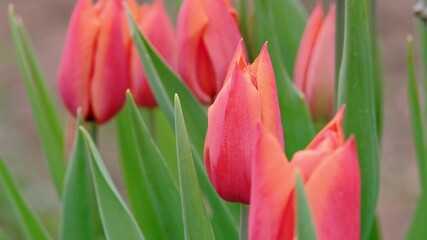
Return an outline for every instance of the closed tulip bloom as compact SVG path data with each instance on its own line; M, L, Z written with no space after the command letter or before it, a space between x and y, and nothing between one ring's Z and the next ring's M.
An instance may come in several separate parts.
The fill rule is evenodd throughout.
M128 0L128 2L134 2L131 9L139 25L141 31L147 38L153 46L172 68L176 68L176 42L174 29L172 23L169 18L166 11L162 0L156 0L152 5L144 4L139 8L134 0ZM136 103L141 107L152 108L157 106L157 103L148 82L136 47L132 43L132 49L130 55L131 72L130 81L130 89L134 97Z
M204 150L205 164L208 175L219 196L228 201L237 202L248 204L250 199L251 171L252 162L255 155L255 133L258 124L263 125L280 143L283 150L283 135L274 74L266 44L262 49L256 60L250 65L246 62L241 41L230 65L230 69L223 87L208 112L208 127Z
M69 111L75 116L78 107L82 107L82 115L85 120L93 120L99 123L103 123L107 121L117 113L123 105L125 100L125 93L128 86L128 73L121 21L122 7L122 2L119 0L110 0L98 1L94 6L91 0L79 0L74 10L70 21L59 69L58 78L58 86L60 95Z
M360 239L360 173L355 142L353 136L345 142L342 127L343 109L341 109L333 120L316 136L306 149L296 153L291 162L287 160L281 146L275 137L261 127L258 132L259 139L253 168L249 228L250 239L257 240L295 239L296 218L295 181L295 172L301 173L309 205L311 210L318 239L323 240L335 240L343 239L356 240Z
M294 75L295 83L306 96L314 120L318 120L329 121L333 115L335 96L335 9L335 5L331 4L329 12L324 20L321 3L319 2L310 17L304 32L299 48L296 61Z
M177 27L178 67L178 72L189 87L195 94L201 102L208 104L212 103L218 93L221 89L232 57L236 46L241 38L241 35L237 24L236 13L229 0L185 0L183 3L179 13Z

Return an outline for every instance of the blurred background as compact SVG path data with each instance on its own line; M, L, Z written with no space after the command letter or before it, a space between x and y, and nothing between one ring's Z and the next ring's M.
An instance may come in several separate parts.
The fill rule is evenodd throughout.
M32 118L32 114L21 78L11 39L7 16L8 3L13 3L17 14L22 16L34 46L44 74L55 97L58 98L55 86L56 73L67 26L75 1L69 0L0 0L0 152L13 173L26 197L55 237L59 222L60 205L44 163L41 148ZM407 34L416 34L415 23L412 12L412 0L378 0L377 15L384 67L384 94L385 102L383 139L381 147L381 179L378 213L384 239L402 239L411 218L419 192L418 173L415 157L406 92L405 47ZM116 149L114 122L101 127L99 141L101 152L113 176L115 182L121 189L122 185ZM0 191L0 234L15 239L20 239L19 230L11 207ZM313 9L315 0L303 1L309 12ZM57 104L63 111L63 120L68 121L69 116L58 99ZM416 54L416 65L420 67L420 56ZM418 79L421 80L421 70L418 69ZM331 1L324 1L325 7ZM416 47L419 43L416 38Z

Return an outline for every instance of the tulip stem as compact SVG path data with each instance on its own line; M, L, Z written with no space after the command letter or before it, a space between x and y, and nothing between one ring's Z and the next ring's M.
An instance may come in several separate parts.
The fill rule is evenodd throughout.
M248 238L248 224L249 210L249 206L245 204L241 204L240 211L240 235L239 233L240 238L238 239L243 240L247 240Z

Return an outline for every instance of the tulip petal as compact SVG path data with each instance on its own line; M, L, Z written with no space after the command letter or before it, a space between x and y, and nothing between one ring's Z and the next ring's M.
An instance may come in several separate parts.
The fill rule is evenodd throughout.
M290 163L292 167L292 168L300 170L302 178L304 182L308 181L312 174L316 169L322 162L327 153L321 151L315 150L304 150L296 152L293 156L292 160Z
M257 82L257 87L260 95L261 103L261 117L264 127L270 131L271 133L275 135L284 150L283 126L282 125L280 111L278 100L276 84L274 72L268 51L267 45L265 44L262 49L259 55L251 66L251 71L255 74L255 78Z
M345 141L345 137L344 132L342 128L342 124L344 115L345 106L342 106L336 114L334 118L319 132L306 148L307 149L322 150L320 151L330 152L342 145Z
M333 115L335 96L335 15L335 5L332 4L328 13L318 34L316 42L311 55L311 59L309 64L305 82L306 96L310 106L312 114L315 119L330 119Z
M234 53L235 49L242 37L240 34L239 28L235 19L230 10L231 6L224 1L212 0L205 0L207 12L211 23L208 25L204 34L204 42L213 65L216 78L215 85L218 92L221 88L226 76L227 70Z
M360 173L355 142L352 136L344 145L339 148L331 155L324 159L307 182L305 187L307 195L313 215L317 233L320 240L325 239L329 240L340 239L356 240L360 239Z
M284 154L283 148L279 143L275 136L261 126L258 131L258 135L259 139L257 147L256 157L253 163L251 198L249 215L249 239L255 240L268 239L293 239L293 217L288 214L290 207L289 203L293 201L293 192L295 183L293 171Z
M308 21L301 40L298 51L295 65L294 74L294 80L296 85L304 92L306 88L306 81L309 64L314 46L320 29L322 25L323 19L323 12L322 5L319 0Z
M98 42L96 48L95 66L94 75L91 83L92 107L95 120L99 123L109 120L114 114L118 112L123 105L125 100L125 93L128 86L128 74L126 60L125 47L123 41L121 18L122 5L120 0L113 0L106 2L100 13L99 18L101 25Z
M201 56L203 55L207 55L203 41L202 36L209 22L209 18L207 15L203 1L197 0L187 0L182 3L177 22L178 64L178 71L183 79L188 85L189 87L202 102L207 103L211 101L211 97L203 90L212 91L207 88L213 88L208 86L200 86L199 81L199 73L204 69L198 69L199 63L206 68L212 63L207 62L207 56ZM214 79L213 73L212 76L204 76L209 79L204 79L203 82L212 82L210 78Z
M95 51L96 40L99 33L99 22L93 7L91 0L79 0L74 10L70 22L58 74L58 86L60 94L66 106L75 117L78 107L82 107L82 115L84 119L92 118L91 111L89 89L91 76L93 73L93 62Z
M157 0L149 7L144 8L141 12L141 20L139 21L141 30L150 42L171 67L175 69L176 63L176 45L175 32L172 24L167 14L162 0ZM134 46L132 54L131 89L136 102L139 106L148 107L156 107L157 103L149 85L136 48Z
M209 123L206 138L204 151L205 163L208 175L217 192L223 199L234 202L249 203L251 178L251 165L255 149L254 131L261 122L259 108L259 96L256 89L249 80L245 79L236 64L235 69L231 78L223 87L213 105L209 108L208 119Z
M227 74L224 81L224 84L228 81L232 74L234 70L235 66L236 63L238 67L242 72L248 67L248 63L245 56L244 51L243 39L241 39L238 44L233 57L232 56L232 60L230 62L230 66L229 66Z

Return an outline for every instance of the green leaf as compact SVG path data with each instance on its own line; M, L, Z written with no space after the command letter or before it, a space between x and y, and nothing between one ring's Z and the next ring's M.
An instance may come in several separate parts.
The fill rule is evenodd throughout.
M315 228L310 208L304 188L303 182L299 173L297 173L296 178L297 201L297 235L299 240L313 240L317 239Z
M80 127L80 131L82 131L88 152L90 156L90 163L92 176L99 210L105 234L107 239L125 239L130 240L137 239L139 240L144 238L134 218L125 204L114 184L95 145L88 132L82 127Z
M376 216L369 238L369 240L381 240L382 238L380 224L379 225L379 220L378 216Z
M139 113L136 105L129 91L128 93L126 107L130 116L133 135L133 139L137 148L140 166L146 185L141 187L147 188L148 195L153 206L158 221L164 234L163 239L180 239L183 235L183 228L180 198L178 183L170 171L167 164L158 148L153 140L145 122Z
M193 160L190 146L185 123L178 95L175 95L175 127L176 145L178 157L178 164L181 195L181 200L184 223L185 239L215 239L208 215L204 205L203 198L198 181Z
M64 148L64 144L63 127L59 119L58 112L54 104L51 96L47 89L45 81L41 73L40 68L35 58L32 48L21 19L15 16L13 6L9 5L9 18L12 35L15 48L17 54L23 80L31 106L42 146L46 158L46 162L52 179L57 191L58 195L62 194L63 180L65 173Z
M378 195L379 183L379 149L376 120L376 113L374 91L374 75L372 71L372 62L373 64L370 37L369 15L367 9L367 0L346 0L345 5L345 28L342 60L338 88L338 107L346 103L346 108L344 122L344 130L347 136L353 133L356 137L361 175L362 188L361 189L361 235L362 239L367 239L370 233L374 218Z
M154 208L148 194L148 189L145 187L140 187L147 184L143 174L139 159L138 147L133 138L133 130L129 116L130 113L128 108L124 107L117 117L116 122L118 137L118 142L121 158L121 165L124 179L124 183L128 199L130 203L131 209L140 227L144 233L144 236L148 239L161 239L163 236L162 230L156 218Z
M51 239L47 232L45 228L38 217L33 211L27 201L23 198L22 194L18 188L16 183L6 166L2 158L0 156L0 186L3 190L7 198L11 204L19 221L21 227L24 233L26 239L37 240L44 240Z
M421 188L423 193L427 193L427 148L425 136L426 129L424 125L424 119L422 114L416 80L415 71L413 51L413 42L412 37L408 37L407 48L407 64L408 80L407 84L409 103L414 140L418 163L418 168Z
M424 194L419 198L410 226L406 235L406 239L409 240L424 240L427 235L427 229L425 223L426 225L427 219L427 199Z
M99 222L99 214L97 210L96 201L91 177L90 173L89 158L87 154L82 132L79 131L79 127L82 123L82 119L79 112L75 129L75 136L72 150L70 156L69 166L66 173L63 200L61 231L60 230L61 239L66 240L72 240L76 239L85 240L96 239L98 227L96 223Z
M237 238L238 228L238 205L227 203L219 198L208 179L204 166L203 157L203 151L205 138L207 127L207 116L206 111L190 91L183 83L183 82L164 62L140 31L135 21L128 11L128 19L134 41L139 53L149 83L154 95L170 126L174 128L174 120L173 97L175 93L179 94L183 108L183 114L187 122L188 132L198 175L201 187L210 205L213 228L217 239L224 239Z

